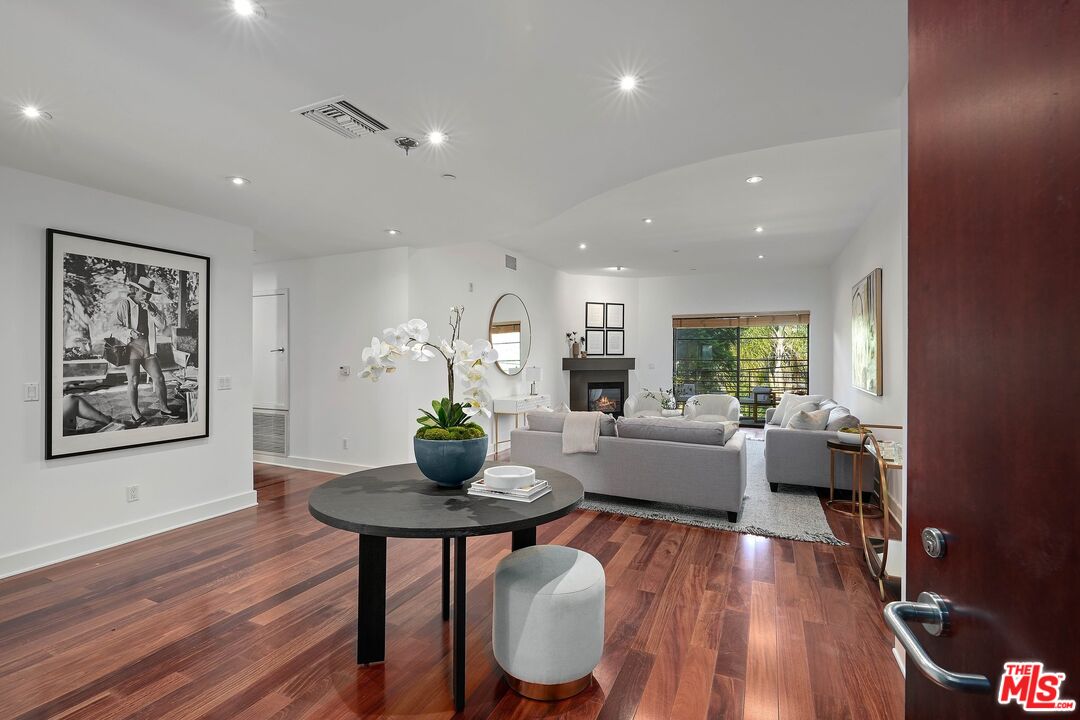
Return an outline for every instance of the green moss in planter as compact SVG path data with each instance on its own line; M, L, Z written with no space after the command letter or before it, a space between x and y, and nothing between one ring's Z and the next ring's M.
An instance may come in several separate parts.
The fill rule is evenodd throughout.
M425 427L418 429L415 437L426 440L465 440L485 437L485 432L480 426L473 424L464 426L456 426L448 428L432 427Z

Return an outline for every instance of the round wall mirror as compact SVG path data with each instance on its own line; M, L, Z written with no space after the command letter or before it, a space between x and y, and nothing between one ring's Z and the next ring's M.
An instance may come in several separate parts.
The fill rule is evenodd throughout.
M499 358L496 364L501 372L511 376L519 374L525 366L529 356L531 345L531 324L526 306L518 295L511 293L506 293L497 300L493 308L489 323L489 340L498 353Z

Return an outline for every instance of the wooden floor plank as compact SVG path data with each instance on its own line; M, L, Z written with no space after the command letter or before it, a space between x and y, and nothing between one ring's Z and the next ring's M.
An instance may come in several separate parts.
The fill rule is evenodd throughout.
M469 538L466 712L454 715L450 693L450 629L440 615L440 554L437 541L391 539L388 544L387 657L384 664L359 668L355 663L357 537L322 526L307 513L308 492L331 475L260 465L255 470L259 506L0 581L0 718L118 718L297 718L415 717L427 720L559 717L568 720L672 718L901 718L903 685L874 584L868 580L859 546L830 546L759 537L581 510L538 529L538 542L575 546L597 555L607 571L605 650L592 687L577 697L551 704L526 700L509 691L490 652L492 572L510 550L507 536ZM826 513L836 535L852 543L859 531L846 518Z

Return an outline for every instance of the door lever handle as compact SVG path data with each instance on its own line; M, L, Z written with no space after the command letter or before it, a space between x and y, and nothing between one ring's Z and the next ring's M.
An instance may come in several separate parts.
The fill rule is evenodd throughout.
M277 347L279 348L271 349L270 352L279 352L284 353L286 348L282 347Z
M937 685L949 690L974 693L983 693L992 691L990 680L982 675L956 673L947 670L936 664L927 654L907 623L911 621L920 621L929 633L936 636L947 634L949 629L949 609L944 599L935 593L924 592L919 595L918 602L902 601L888 603L884 610L885 621L921 673Z

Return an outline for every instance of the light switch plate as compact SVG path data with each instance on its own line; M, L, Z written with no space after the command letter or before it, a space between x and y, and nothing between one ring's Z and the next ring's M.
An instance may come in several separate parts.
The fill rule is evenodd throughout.
M231 381L231 376L219 376L217 379L217 384L216 386L218 390L230 390L232 386Z
M25 383L23 389L23 400L26 402L35 402L40 400L40 389L39 384L35 382Z

